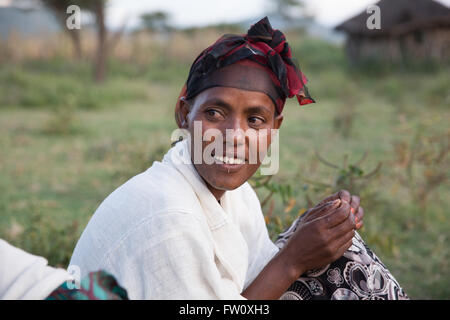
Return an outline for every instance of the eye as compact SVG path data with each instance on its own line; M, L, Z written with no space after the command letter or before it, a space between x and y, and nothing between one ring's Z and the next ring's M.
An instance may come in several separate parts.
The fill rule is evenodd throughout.
M256 126L258 126L264 124L266 121L262 117L252 116L248 118L248 122L253 125Z
M217 114L215 113L219 113L215 110L211 109L207 110L206 111L207 115L211 116L215 116Z
M205 110L205 113L208 118L214 120L218 120L223 118L223 115L216 109L215 109L210 108Z

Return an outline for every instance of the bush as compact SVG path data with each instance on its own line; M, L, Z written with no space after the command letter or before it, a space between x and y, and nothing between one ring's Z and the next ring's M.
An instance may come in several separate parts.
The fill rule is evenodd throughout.
M28 67L19 65L7 66L0 71L0 108L5 107L43 108L52 109L62 108L70 104L82 109L95 109L117 105L123 102L136 101L142 101L146 99L147 95L145 83L134 83L122 78L114 78L109 80L105 83L100 85L93 82L89 74L84 69L84 64L80 62L80 71L73 73L61 71L57 61L55 69L52 61L47 61L38 67L33 65L30 69L25 69Z

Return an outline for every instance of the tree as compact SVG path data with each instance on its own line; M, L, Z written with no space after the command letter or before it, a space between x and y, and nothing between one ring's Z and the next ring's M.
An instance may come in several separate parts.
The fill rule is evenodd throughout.
M293 18L301 16L305 15L302 12L305 7L303 0L272 0L272 4L273 3L275 7L275 11L283 18L289 21L295 19Z
M168 14L165 12L159 11L155 11L157 12L146 13L141 15L141 20L144 26L144 28L150 31L166 31L170 29L169 25L168 24Z
M51 10L58 20L63 29L72 41L73 44L75 57L79 59L82 58L82 50L80 30L76 29L71 30L66 27L66 23L67 15L66 11L69 6L76 1L64 0L41 0L43 4Z
M106 64L109 50L118 42L125 28L125 25L113 35L111 39L108 39L108 33L105 22L105 9L107 0L40 0L53 11L59 19L62 24L62 28L65 29L70 36L74 43L76 55L80 57L82 56L80 34L78 29L68 30L66 26L66 20L68 16L66 12L68 6L73 5L77 5L83 10L92 13L95 18L96 31L97 35L97 45L96 52L93 63L94 75L94 80L97 82L103 82L106 77Z
M106 70L107 54L108 50L107 45L107 31L105 23L105 6L106 0L95 0L89 1L89 5L88 7L91 12L93 12L96 20L97 34L97 49L96 56L94 60L94 78L96 82L103 82L106 77Z

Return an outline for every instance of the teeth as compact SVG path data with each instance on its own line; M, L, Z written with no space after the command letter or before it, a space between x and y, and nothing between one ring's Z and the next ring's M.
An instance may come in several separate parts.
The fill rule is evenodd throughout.
M213 158L221 162L228 164L243 164L245 160L237 158L233 158L225 156L224 157L222 156L217 155Z

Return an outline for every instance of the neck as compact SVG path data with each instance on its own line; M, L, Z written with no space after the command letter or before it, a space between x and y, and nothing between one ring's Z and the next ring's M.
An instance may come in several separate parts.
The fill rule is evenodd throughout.
M208 183L203 177L201 177L205 184L209 190L211 192L218 202L220 202L220 200L223 195L226 191L227 190L222 190L215 188Z
M214 196L216 199L216 200L220 202L220 200L223 195L226 191L224 190L220 190L215 188L211 186L207 183L206 184L207 186L210 191Z

